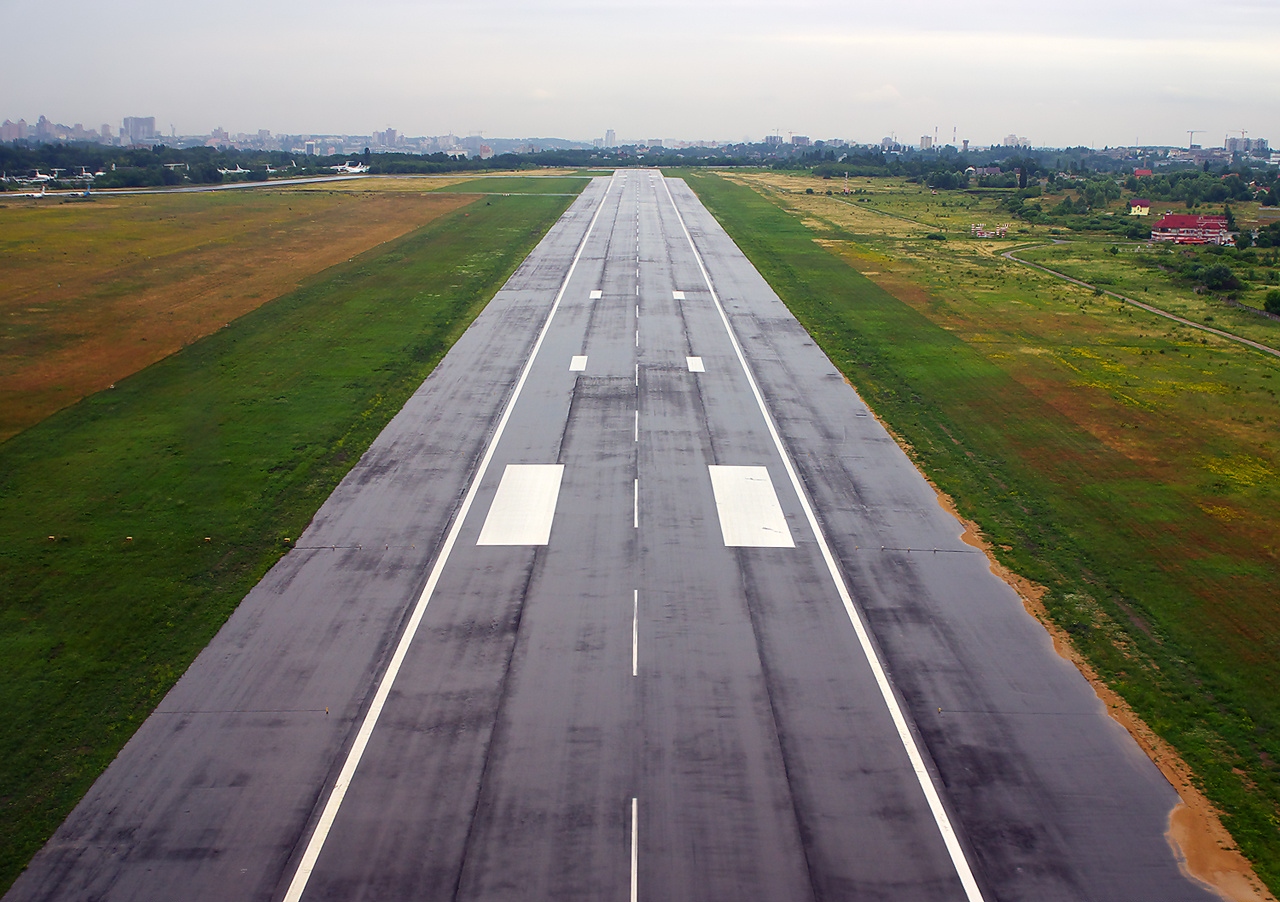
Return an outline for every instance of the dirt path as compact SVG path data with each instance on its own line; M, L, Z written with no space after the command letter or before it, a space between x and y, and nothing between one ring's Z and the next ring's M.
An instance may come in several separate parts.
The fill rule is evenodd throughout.
M1016 256L1017 251L1010 250L1000 255L1011 261L1040 271L1075 285L1093 290L1154 314L1190 327L1198 329L1232 341L1240 343L1276 357L1280 357L1280 351L1267 345L1193 321L1161 309L1075 278L1039 264L1024 260ZM1016 249L1024 251L1052 245L1035 245L1037 246Z

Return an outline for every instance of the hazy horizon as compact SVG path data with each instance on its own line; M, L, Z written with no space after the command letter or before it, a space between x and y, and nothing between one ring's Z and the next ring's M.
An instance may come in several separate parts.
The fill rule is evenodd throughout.
M118 125L123 116L155 116L161 133L204 134L218 126L236 132L367 134L390 126L407 135L543 136L588 141L613 128L619 139L754 141L774 132L872 143L889 134L911 145L924 135L990 145L1012 132L1039 146L1187 145L1187 129L1197 129L1196 143L1218 146L1227 134L1280 140L1280 5L1266 0L1227 0L1217 4L1172 0L1159 9L1131 2L1078 1L1067 14L996 0L979 9L919 0L891 5L804 0L787 4L714 0L627 2L559 0L531 5L499 0L454 3L378 0L358 7L321 0L300 16L280 4L231 0L202 11L203 20L174 16L172 5L142 0L104 16L84 0L60 5L58 19L85 24L59 34L10 43L8 73L0 92L0 118ZM32 0L11 0L8 21L38 28L49 15Z

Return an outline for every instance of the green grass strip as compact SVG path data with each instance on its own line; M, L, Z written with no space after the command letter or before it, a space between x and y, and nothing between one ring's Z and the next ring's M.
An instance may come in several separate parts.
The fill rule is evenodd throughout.
M483 199L321 276L104 392L90 397L0 445L0 829L0 893L5 890L247 593L284 552L283 537L296 537L343 476L570 203L564 196Z
M1046 606L1094 667L1189 763L1207 795L1225 812L1224 823L1271 890L1280 890L1280 775L1280 708L1276 656L1261 650L1249 660L1232 652L1227 641L1203 626L1207 593L1217 603L1276 596L1277 576L1222 553L1185 563L1185 573L1169 562L1188 558L1181 548L1169 548L1168 523L1202 522L1205 515L1175 487L1159 484L1037 398L975 349L877 286L813 239L855 237L842 234L819 235L762 194L707 173L680 171L683 177L840 370L905 442L919 465L988 536L1005 566L1047 587Z
M436 189L441 193L538 194L576 194L580 192L590 177L586 175L578 176L493 176L468 179Z

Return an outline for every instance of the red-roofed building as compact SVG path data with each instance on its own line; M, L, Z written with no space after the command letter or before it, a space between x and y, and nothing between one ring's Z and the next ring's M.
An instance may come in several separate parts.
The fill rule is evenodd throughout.
M1153 171L1149 169L1135 169L1133 173L1135 177L1148 177L1153 175Z
M1159 241L1169 241L1180 244L1207 244L1226 245L1231 241L1225 217L1189 214L1166 214L1152 229L1152 239Z
M1149 215L1150 211L1150 200L1138 198L1134 198L1129 201L1129 215Z

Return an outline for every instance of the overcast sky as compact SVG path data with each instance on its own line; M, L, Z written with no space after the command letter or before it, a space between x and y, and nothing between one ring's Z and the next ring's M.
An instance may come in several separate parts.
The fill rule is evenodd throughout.
M924 134L990 144L1014 132L1038 145L1185 144L1188 129L1204 129L1196 143L1219 146L1228 132L1280 141L1280 0L1077 0L1059 5L990 0L972 4L938 0L738 0L471 0L467 2L218 0L204 5L136 0L124 4L66 0L53 7L35 0L0 0L7 36L0 81L0 118L120 125L122 116L155 116L162 132L256 131L365 134L390 126L410 135L477 132L496 137L552 136L588 140L613 127L619 139L758 140L775 131L866 142L890 135L913 144Z

